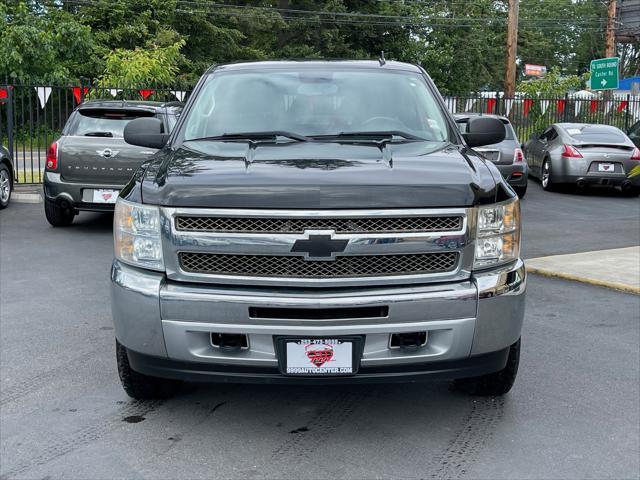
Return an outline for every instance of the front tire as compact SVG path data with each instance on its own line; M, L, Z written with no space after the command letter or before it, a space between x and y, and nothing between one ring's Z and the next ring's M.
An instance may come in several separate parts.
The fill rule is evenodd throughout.
M174 380L150 376L139 373L134 370L130 366L126 348L116 340L116 357L119 376L123 388L129 397L139 400L166 399L174 395L180 388L181 382Z
M61 227L70 225L73 221L75 214L74 210L71 208L63 208L55 202L48 199L45 199L44 205L46 218L51 225L55 227Z
M9 204L12 192L13 180L9 168L4 164L0 164L0 209L6 208Z
M459 391L473 395L482 396L497 396L506 394L510 391L515 381L518 370L520 354L521 338L509 348L509 353L506 365L503 369L497 372L477 377L468 378L455 380L452 385L453 389Z
M541 182L542 188L546 191L552 191L556 188L553 180L550 160L548 158L544 160L541 171Z

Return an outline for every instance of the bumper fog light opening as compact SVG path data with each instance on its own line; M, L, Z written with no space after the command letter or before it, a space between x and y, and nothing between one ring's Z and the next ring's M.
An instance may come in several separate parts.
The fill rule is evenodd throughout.
M210 336L211 344L214 348L218 348L223 351L230 353L248 349L249 345L248 336L245 334L235 334L211 332Z
M390 335L389 346L390 349L397 349L413 351L425 346L428 341L428 331L422 331L420 332L412 332L393 334Z

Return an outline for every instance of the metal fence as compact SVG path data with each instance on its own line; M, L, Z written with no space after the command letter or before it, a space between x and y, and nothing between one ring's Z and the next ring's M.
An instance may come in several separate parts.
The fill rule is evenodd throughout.
M9 149L15 164L15 179L17 183L41 183L48 146L58 137L71 113L82 101L98 99L151 100L164 102L187 99L192 89L192 85L149 86L49 85L0 84L0 143ZM622 96L583 98L569 95L553 98L527 98L523 97L507 98L498 93L484 92L476 95L445 97L445 101L452 113L478 112L498 114L508 117L513 125L521 142L526 141L532 133L540 131L551 123L564 122L602 123L616 126L625 131L640 118L640 97Z
M113 100L145 100L165 102L187 99L192 89L192 85L178 85L174 87L158 86L136 86L54 85L5 84L0 83L0 143L8 149L13 158L15 169L15 182L20 183L40 183L46 161L46 155L49 145L59 137L64 126L73 110L81 103L88 100L104 99Z

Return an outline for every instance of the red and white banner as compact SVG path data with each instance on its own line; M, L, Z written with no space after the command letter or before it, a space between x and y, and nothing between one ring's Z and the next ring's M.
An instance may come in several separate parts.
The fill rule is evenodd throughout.
M184 91L172 90L171 92L178 100L182 102L186 94L186 92Z
M52 87L34 87L37 93L41 108L44 108L50 96L52 91Z

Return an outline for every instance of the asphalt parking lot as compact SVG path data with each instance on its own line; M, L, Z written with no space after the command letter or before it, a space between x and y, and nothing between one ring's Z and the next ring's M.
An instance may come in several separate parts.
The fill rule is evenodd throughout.
M162 402L132 402L121 389L116 371L108 289L112 252L110 215L82 213L71 228L53 229L46 222L41 205L15 203L0 213L0 478L555 478L639 478L640 297L584 284L530 275L520 372L513 391L503 398L475 398L450 392L445 382L399 385L337 387L224 385L193 386L176 398ZM546 193L532 181L523 204L524 258L640 245L640 201L611 192Z

